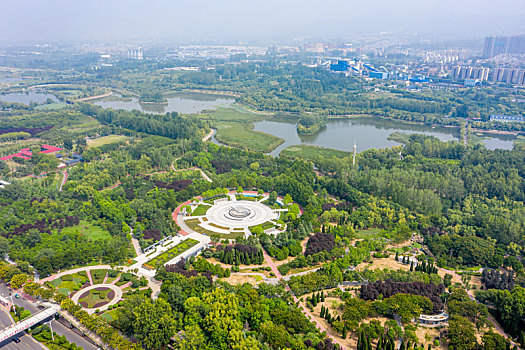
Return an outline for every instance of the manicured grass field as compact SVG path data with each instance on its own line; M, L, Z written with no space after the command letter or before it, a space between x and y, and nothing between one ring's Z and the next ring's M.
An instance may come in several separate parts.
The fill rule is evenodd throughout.
M81 220L78 226L67 227L63 229L63 233L73 233L77 231L86 236L92 240L95 241L99 239L110 239L111 237L110 233L106 230L99 226L94 225L86 221Z
M90 271L91 276L94 284L100 284L104 281L107 271L107 269L94 269Z
M274 149L284 142L284 140L273 135L253 130L253 124L249 123L235 122L227 122L221 121L214 123L214 127L218 130L215 138L226 145L267 153Z
M211 208L211 207L207 205L202 205L202 204L196 207L194 211L193 211L191 215L194 216L200 216L205 215L209 208Z
M209 235L215 234L215 232L207 230L199 226L200 221L197 219L193 219L191 220L186 220L185 222L189 228L197 232L202 233Z
M314 161L320 156L328 158L334 157L339 158L347 157L351 155L351 152L347 152L338 150L320 147L305 145L294 145L288 147L282 151L281 151L280 155L312 161Z
M107 135L109 136L104 136L97 139L88 141L88 148L97 147L103 146L104 145L118 142L127 140L127 136L117 135Z
M151 267L156 268L160 266L186 251L197 244L198 244L198 241L193 239L186 239L167 251L154 258L150 260L145 264Z

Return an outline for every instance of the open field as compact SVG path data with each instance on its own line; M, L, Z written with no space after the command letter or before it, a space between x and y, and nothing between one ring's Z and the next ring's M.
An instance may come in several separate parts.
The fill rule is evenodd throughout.
M86 221L81 220L79 225L65 228L63 230L64 233L73 233L77 231L83 235L89 238L94 241L101 239L110 239L111 235L108 231L99 226L90 223Z
M207 120L221 121L242 122L250 122L261 121L268 118L268 116L263 115L250 112L244 109L234 106L230 108L223 107L219 107L211 113L204 113L198 116Z
M362 271L366 269L372 270L379 269L404 270L408 271L410 268L410 264L403 264L395 261L394 257L390 256L392 257L386 258L374 258L371 263L364 262L357 265L356 270L358 271Z
M248 283L252 285L256 285L258 283L263 281L263 277L256 275L251 276L243 275L233 275L228 278L222 279L224 281L233 285L241 285L245 283Z
M281 151L280 155L296 158L312 161L314 161L320 156L328 158L334 157L339 158L347 157L351 155L351 152L347 152L338 150L321 147L306 145L294 145L288 147L282 151Z
M145 265L155 268L162 265L167 262L196 245L198 241L191 239L186 239L167 251L152 259L148 261Z
M100 147L104 145L118 142L127 140L127 136L117 135L107 135L109 136L105 136L92 140L88 141L88 147Z
M284 142L284 140L276 136L261 132L253 131L253 124L249 123L235 122L228 122L220 121L214 123L213 127L217 129L216 139L227 145L267 153L274 149Z
M379 237L380 235L380 229L374 228L369 228L371 229L361 230L357 230L355 236L356 239L362 239Z

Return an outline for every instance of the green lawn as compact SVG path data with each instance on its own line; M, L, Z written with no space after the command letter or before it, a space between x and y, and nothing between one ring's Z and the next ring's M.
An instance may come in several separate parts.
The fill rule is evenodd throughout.
M103 314L100 317L106 321L109 322L111 322L117 319L118 318L117 315L118 311L117 309L114 309L107 311Z
M209 235L215 234L215 232L207 230L203 228L199 225L200 221L197 219L193 219L189 220L186 220L185 222L189 228L197 232L202 233Z
M253 130L253 123L231 122L218 121L220 122L215 122L213 126L217 129L216 139L225 144L231 146L239 147L245 149L267 153L274 149L284 142L284 140L273 135Z
M320 147L305 145L294 145L288 147L279 153L280 155L307 160L315 162L318 157L334 158L332 157L341 158L351 156L351 152L347 152L338 150Z
M237 194L236 197L237 201L238 200L255 201L261 198L263 197L261 196L256 197L250 196L245 196L241 194Z
M226 107L219 107L211 113L205 113L198 116L204 118L208 120L220 121L249 122L261 121L269 117L261 114L252 113L247 110L241 108L235 107L228 108Z
M153 268L156 268L164 264L182 253L186 251L197 244L198 244L198 241L193 239L186 239L176 245L172 248L156 257L150 260L145 264Z
M86 221L81 220L78 226L67 227L63 229L63 233L73 233L77 231L91 239L93 241L100 239L110 239L111 235L108 231L101 227L90 223Z
M210 206L201 204L202 205L198 205L192 213L191 215L194 216L200 216L205 215L209 208L211 208Z
M355 238L360 239L373 238L378 237L380 236L380 232L381 230L377 228L371 228L369 229L356 231Z
M262 228L265 230L271 228L275 226L272 222L268 221L269 222L266 222L262 224Z
M118 142L127 140L127 136L117 135L107 135L109 136L104 136L94 140L90 140L88 143L88 148L100 147L104 145Z
M213 238L213 237L221 239L235 240L238 237L244 237L245 234L244 231L241 231L237 232L232 232L228 234L223 234L212 232L214 233L209 234L209 236Z
M82 286L87 280L87 275L82 276L78 273L65 275L61 277L48 282L50 286L57 288L58 292L63 293L61 294L68 295L74 291L80 290Z

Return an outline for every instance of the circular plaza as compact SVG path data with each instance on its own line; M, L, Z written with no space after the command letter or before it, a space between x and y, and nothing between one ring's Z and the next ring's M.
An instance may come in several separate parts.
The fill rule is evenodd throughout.
M218 198L204 199L200 198L186 205L183 213L177 217L177 224L186 232L196 232L211 236L215 236L222 239L234 239L240 236L248 236L254 232L278 233L285 229L284 224L280 219L282 212L289 211L287 207L283 205L280 198L273 203L269 203L269 198L268 194L229 193Z
M242 228L260 225L266 222L279 219L279 214L268 206L261 203L242 200L231 202L221 202L213 205L206 213L207 222L213 223L219 226L231 228Z

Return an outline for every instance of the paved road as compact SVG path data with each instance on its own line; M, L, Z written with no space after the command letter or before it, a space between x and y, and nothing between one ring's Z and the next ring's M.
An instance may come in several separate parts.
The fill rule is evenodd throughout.
M25 350L40 349L44 350L45 348L43 347L37 342L29 335L25 333L19 337L21 343L15 343L11 341L7 343L3 343L6 345L0 345L1 350ZM4 309L0 309L0 328L2 329L12 324L11 319L7 313Z
M65 184L68 178L68 174L67 171L62 171L63 177L63 178L60 184L59 188L59 192L61 192L63 187Z
M96 350L100 348L94 345L83 337L73 331L59 322L53 320L52 325L53 331L60 335L65 335L68 341L80 346L85 350ZM17 344L11 343L1 348L2 350L21 349L45 349L27 334L20 338L21 342ZM19 306L21 306L33 313L38 312L38 307L34 304L22 298L17 299L13 298L14 303ZM6 312L0 312L0 326L2 329L13 323L12 322ZM8 298L9 292L8 288L4 284L0 284L0 295ZM23 347L16 347L21 346Z

